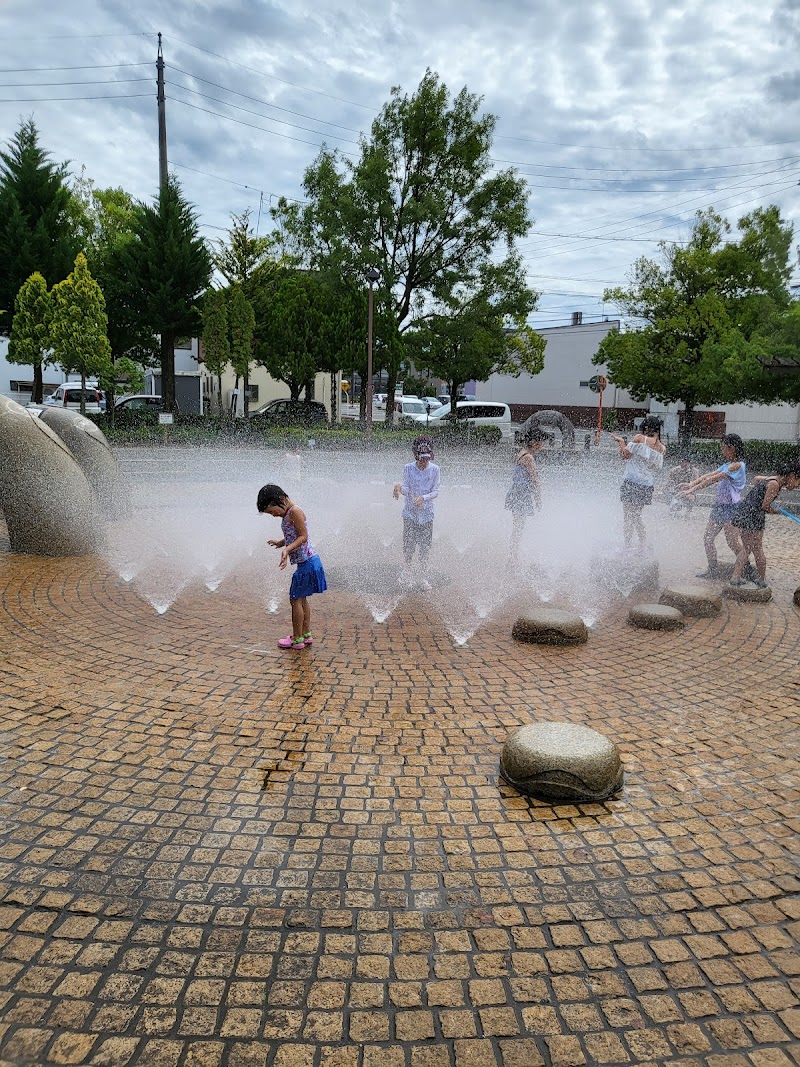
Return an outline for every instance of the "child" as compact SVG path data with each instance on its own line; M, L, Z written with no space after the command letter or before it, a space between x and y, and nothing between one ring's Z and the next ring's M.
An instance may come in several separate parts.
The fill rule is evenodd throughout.
M735 507L740 502L746 481L746 467L741 436L735 434L727 434L720 441L723 463L714 471L679 485L678 489L681 497L688 498L698 490L717 483L715 502L711 510L704 535L704 545L707 558L707 569L696 577L705 579L720 578L715 542L720 532L724 531L726 540L732 552L737 556L741 549L739 536L733 522Z
M758 574L753 583L762 588L766 588L766 560L763 550L763 536L766 514L775 514L779 510L772 504L783 489L793 490L800 486L800 460L778 467L777 475L760 478L744 499L737 505L733 518L733 524L739 531L741 538L741 547L736 560L730 585L739 586L746 584L743 575L751 553L754 558Z
M311 611L308 598L327 589L325 574L321 562L310 541L305 513L290 500L287 494L277 485L267 484L258 492L257 507L260 514L266 513L281 520L283 540L268 540L270 546L281 549L279 568L284 570L289 560L296 565L289 592L293 633L277 641L280 648L300 650L313 644L311 632Z
M647 416L642 421L640 431L630 444L626 444L625 439L615 434L609 435L620 445L620 455L626 462L620 496L623 506L624 538L626 548L631 546L634 530L638 535L640 547L644 548L646 544L646 533L641 515L643 507L651 504L654 492L655 473L661 470L666 449L660 438L662 422L654 416Z
M553 436L538 427L533 427L526 432L523 438L523 447L516 457L511 487L505 497L505 509L512 512L512 532L510 554L510 563L516 563L522 532L528 516L541 509L541 495L540 484L534 456Z
M402 511L403 523L403 549L405 561L405 569L401 577L402 584L411 584L411 564L418 545L422 572L421 588L428 590L432 588L426 576L427 562L431 547L434 515L433 502L440 491L440 468L432 461L434 456L432 440L424 435L416 438L411 446L415 461L404 466L402 483L396 483L393 488L393 497L397 500L401 494L405 499Z

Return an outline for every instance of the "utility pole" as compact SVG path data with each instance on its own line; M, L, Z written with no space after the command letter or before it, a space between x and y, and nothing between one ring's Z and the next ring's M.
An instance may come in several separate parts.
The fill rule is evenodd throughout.
M165 105L164 72L164 63L161 39L161 33L158 33L157 78L158 133L159 137L159 184L161 191L166 187L168 179L168 165Z

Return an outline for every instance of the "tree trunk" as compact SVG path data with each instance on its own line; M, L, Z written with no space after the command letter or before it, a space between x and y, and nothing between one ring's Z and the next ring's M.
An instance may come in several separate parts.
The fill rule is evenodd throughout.
M304 384L293 381L289 383L290 391L290 399L293 401L298 401L300 394Z
M330 415L331 421L331 425L335 425L339 421L337 417L338 407L337 373L332 371L330 375L330 384L331 410Z
M43 373L41 360L33 364L34 376L33 381L32 402L38 404L42 403L43 397Z
M81 385L80 408L80 414L85 417L86 413L85 391L86 387L86 378L85 369L82 367L81 374Z
M683 452L688 452L690 447L693 434L693 427L695 403L693 398L684 399L684 420L679 435L680 450Z
M366 421L366 392L363 378L361 378L361 388L359 400L359 419L362 424Z
M170 332L161 334L160 351L162 411L175 414L176 410L174 351L174 334Z
M395 394L398 372L397 368L390 363L387 373L387 391L385 424L387 429L391 429L394 425L395 405Z
M249 398L248 394L249 384L249 365L243 376L243 387L244 391L243 400L243 409L244 417L247 418L249 414Z
M222 375L220 371L217 376L218 395L217 402L219 416L222 418L225 414L225 410L223 398L222 385Z

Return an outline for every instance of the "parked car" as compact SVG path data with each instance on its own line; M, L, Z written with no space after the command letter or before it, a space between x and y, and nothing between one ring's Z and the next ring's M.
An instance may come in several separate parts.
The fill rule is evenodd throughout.
M441 405L446 405L450 403L450 395L447 393L440 393L437 398Z
M301 400L282 399L272 401L257 410L250 412L250 418L262 421L266 424L280 426L301 426L328 425L328 415L325 406L320 402L309 400Z
M85 412L89 414L98 414L103 410L102 397L95 383L87 382L84 388L80 382L69 382L58 386L54 392L43 400L43 406L58 406L65 407L75 410L80 410L82 393L83 395Z
M398 425L412 426L421 418L423 422L428 417L428 413L422 400L414 396L404 396L395 399L395 412L397 417Z
M444 404L436 398L427 396L422 398L422 401L425 406L429 414L441 408Z
M436 429L456 421L460 424L467 423L471 426L497 426L500 430L503 438L510 441L512 437L511 414L508 405L496 402L474 401L459 401L454 414L449 403L428 415L414 416L414 422L427 424L429 428Z
M121 397L115 401L114 408L115 413L123 411L148 410L161 411L162 401L161 396L152 394L129 394Z
M387 394L383 393L376 393L373 398L374 406L379 409L384 409L386 405Z

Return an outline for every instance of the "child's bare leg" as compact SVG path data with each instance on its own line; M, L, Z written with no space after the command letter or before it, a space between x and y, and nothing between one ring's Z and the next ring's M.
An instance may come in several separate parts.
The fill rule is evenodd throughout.
M301 639L303 632L303 604L306 598L301 598L290 601L292 618L293 636L296 639Z
M301 602L303 606L303 634L308 634L311 630L311 607L308 598L302 598Z
M634 519L635 529L641 546L646 545L646 532L641 509L637 509L634 513Z
M766 580L766 558L763 549L763 531L753 531L752 538L753 538L752 551L755 561L757 570L759 575L762 580Z
M634 528L634 517L633 510L629 504L623 503L623 518L624 538L625 546L629 548L632 541Z
M741 543L738 530L732 523L727 523L723 528L727 543L734 555L738 556L741 547Z
M715 542L720 532L721 528L719 524L709 519L704 532L704 548L706 553L709 569L715 568L718 563L718 558L715 545ZM726 525L726 539L728 536ZM731 545L734 552L737 550ZM727 543L731 544L729 538Z
M750 532L742 530L740 546L736 559L732 576L732 580L740 580L747 565L751 549Z
M514 512L512 518L512 528L511 547L510 554L512 562L517 561L521 538L525 522L525 516Z

